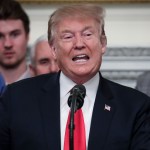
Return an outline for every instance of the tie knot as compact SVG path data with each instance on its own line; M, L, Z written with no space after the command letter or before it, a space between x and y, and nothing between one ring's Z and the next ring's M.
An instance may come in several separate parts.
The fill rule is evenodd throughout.
M80 109L83 105L86 92L86 90L84 86L82 85L76 85L71 89L69 99L68 97L68 102L69 108L74 100L76 104L76 106L74 106L78 109Z

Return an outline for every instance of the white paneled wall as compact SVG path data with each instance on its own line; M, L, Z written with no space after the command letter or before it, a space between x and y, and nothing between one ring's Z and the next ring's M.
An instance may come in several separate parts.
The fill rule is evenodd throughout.
M106 14L105 23L106 24L105 28L108 40L108 46L111 47L118 47L122 46L127 47L133 47L137 46L144 47L150 47L150 3L146 4L132 4L128 3L130 4L107 4L105 5L103 4L106 10ZM56 9L58 5L48 4L23 4L23 6L27 12L30 18L31 22L31 28L30 43L31 43L39 36L47 32L47 24L50 14Z
M150 4L144 5L135 5L131 4L129 5L124 5L110 6L106 7L107 14L106 15L106 28L108 39L108 44L111 46L123 46L130 47L135 46L146 47L150 47L150 29L149 31L150 23Z

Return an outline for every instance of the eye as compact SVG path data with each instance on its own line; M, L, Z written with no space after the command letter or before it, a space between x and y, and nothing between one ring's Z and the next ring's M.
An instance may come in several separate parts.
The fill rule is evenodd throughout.
M0 40L4 38L4 35L2 34L0 34Z
M48 65L49 63L49 59L45 58L43 59L42 59L38 62L42 65Z
M20 35L22 33L19 31L15 31L11 33L11 37L16 37Z
M66 33L60 38L64 41L71 41L73 38L74 37L73 34L69 33Z
M90 39L92 37L93 33L89 31L87 31L83 33L83 35L86 39Z
M84 36L91 36L93 34L91 33L85 33Z

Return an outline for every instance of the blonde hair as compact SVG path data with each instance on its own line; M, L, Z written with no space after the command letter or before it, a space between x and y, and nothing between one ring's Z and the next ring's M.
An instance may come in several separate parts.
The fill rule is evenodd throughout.
M55 37L53 36L57 33L56 28L57 30L57 26L61 21L62 20L67 17L70 18L70 17L81 18L92 18L98 23L99 29L97 30L101 31L100 36L105 36L104 25L104 20L105 12L103 8L99 5L89 4L75 4L66 6L60 8L55 11L54 12L50 17L49 21L48 22L48 40L50 44L52 44L54 40Z

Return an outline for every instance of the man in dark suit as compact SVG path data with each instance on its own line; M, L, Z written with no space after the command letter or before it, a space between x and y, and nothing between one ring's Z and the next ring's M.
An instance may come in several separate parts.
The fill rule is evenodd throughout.
M51 15L48 25L48 36L49 42L53 50L53 54L57 58L58 64L61 70L59 73L49 74L39 76L21 81L8 86L6 91L0 101L0 150L63 150L66 143L65 132L67 119L70 109L67 102L70 97L70 90L76 85L84 85L86 89L86 94L82 108L76 111L75 114L82 109L85 129L85 140L86 148L79 148L75 150L150 150L150 101L149 97L133 89L112 82L102 77L99 71L103 55L106 49L106 38L104 30L104 14L103 10L100 6L81 4L79 5L71 5L60 8ZM75 125L74 131L76 131L76 123ZM72 103L75 101L72 97ZM79 93L75 93L81 97ZM74 89L75 91L79 89Z

